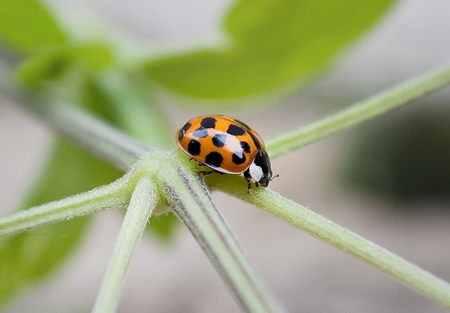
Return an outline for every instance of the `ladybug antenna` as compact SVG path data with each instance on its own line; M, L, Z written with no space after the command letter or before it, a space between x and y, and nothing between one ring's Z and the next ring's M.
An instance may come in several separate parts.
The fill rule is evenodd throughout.
M281 176L278 174L276 175L271 177L269 181L271 181L275 178Z

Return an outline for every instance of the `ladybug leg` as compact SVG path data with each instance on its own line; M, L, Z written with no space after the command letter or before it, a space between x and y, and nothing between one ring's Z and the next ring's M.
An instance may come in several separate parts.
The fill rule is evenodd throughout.
M198 171L198 174L202 176L205 176L215 173L215 171Z
M226 174L221 172L220 172L213 170L211 171L198 171L197 173L201 175L206 176L214 173L222 175Z
M195 159L192 157L190 157L189 159L189 163L190 162Z
M252 187L251 185L251 181L252 179L248 169L244 173L244 178L246 179L247 183L247 194L249 194Z

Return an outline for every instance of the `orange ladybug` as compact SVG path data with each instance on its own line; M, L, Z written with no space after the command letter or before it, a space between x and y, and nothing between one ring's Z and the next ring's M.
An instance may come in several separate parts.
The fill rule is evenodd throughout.
M271 163L268 155L265 149L265 144L259 135L246 124L232 117L223 115L206 115L190 119L176 134L176 141L181 150L193 159L206 166L220 173L231 174L243 174L248 184L248 188L247 193L251 188L251 181L255 182L256 186L260 186L267 187L269 183L274 177L271 168Z

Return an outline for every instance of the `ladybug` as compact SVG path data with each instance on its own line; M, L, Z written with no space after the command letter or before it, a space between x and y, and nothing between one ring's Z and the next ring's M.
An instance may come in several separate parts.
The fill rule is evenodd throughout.
M181 129L176 132L176 141L181 150L193 159L197 161L201 164L213 169L213 172L200 172L206 174L217 172L227 174L241 174L243 173L248 185L247 194L251 188L251 181L255 182L256 186L260 186L267 187L269 183L274 177L271 168L271 163L268 155L265 149L265 145L262 139L254 130L244 123L232 117L223 115L205 115L190 119Z

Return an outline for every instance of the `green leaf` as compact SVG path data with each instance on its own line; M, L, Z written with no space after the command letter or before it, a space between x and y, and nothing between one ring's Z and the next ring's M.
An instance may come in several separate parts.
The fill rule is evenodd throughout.
M19 68L17 72L17 77L29 86L35 87L39 87L40 83L60 78L64 74L70 69L75 67L79 70L85 70L87 71L98 70L113 64L112 54L108 46L97 44L92 44L90 45L57 47L36 55L27 59Z
M0 242L0 306L4 304L30 283L34 283L46 277L56 269L74 249L83 237L90 219L87 217L70 220L66 222L46 226L30 232L3 239ZM66 140L58 139L48 163L28 200L24 204L24 208L55 200L87 190L111 182L122 174L111 166L86 152L82 149Z
M230 11L225 19L225 29L229 36L229 43L221 48L213 49L206 49L159 59L145 64L145 70L149 77L165 87L187 95L206 98L230 98L247 96L272 91L293 82L304 82L330 63L333 58L358 36L369 28L387 9L393 0L366 1L348 0L327 1L323 0L244 0L237 3Z
M143 93L144 87L133 81L133 77L125 77L120 74L112 72L108 72L104 75L100 75L87 80L83 95L82 102L91 110L107 119L138 139L148 143L152 146L169 149L174 146L174 141L171 128L170 123L162 111L153 100L149 94ZM146 229L147 234L155 235L160 240L167 241L171 239L180 222L173 214L169 214L152 217L149 225Z
M113 123L117 125L131 135L139 139L148 143L152 146L168 149L174 148L175 144L173 134L174 130L167 116L154 100L152 96L148 91L148 87L141 83L140 76L137 80L133 75L126 75L112 71L105 71L103 75L98 75L88 82L84 96L83 103L88 104L89 109L107 118Z
M28 50L48 47L60 44L66 42L66 37L55 21L40 2L32 0L0 0L0 39L15 48L21 50Z

